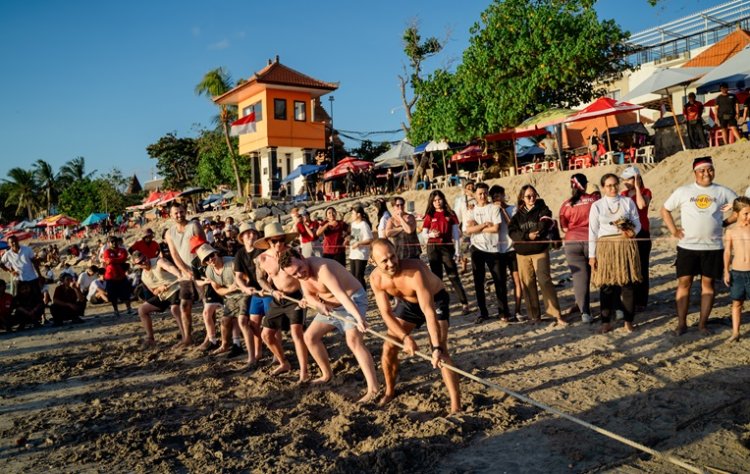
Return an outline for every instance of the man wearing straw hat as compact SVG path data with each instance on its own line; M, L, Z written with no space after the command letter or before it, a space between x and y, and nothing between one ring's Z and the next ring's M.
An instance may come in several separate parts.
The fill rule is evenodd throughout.
M700 333L711 334L706 326L714 300L714 280L723 278L723 251L722 228L736 221L736 214L724 219L724 213L730 209L736 195L732 190L714 183L715 171L712 159L706 156L694 159L692 166L695 182L676 189L665 202L661 210L662 219L673 237L679 239L677 246L676 271L678 280L676 295L676 304L678 323L675 333L678 336L686 332L690 289L695 275L701 275L701 297L699 327ZM681 229L676 226L672 214L676 209L680 209L681 221Z
M433 367L438 368L442 362L453 365L448 353L447 344L449 321L449 296L445 290L442 280L432 273L419 259L399 259L393 244L388 239L376 239L372 244L372 259L376 267L370 275L370 281L380 313L388 329L388 336L402 343L406 352L412 356L418 347L410 334L414 329L426 323L430 343ZM386 389L379 405L385 405L395 398L395 385L398 369L398 347L386 341L383 347L382 360ZM446 368L441 368L442 376L450 396L452 413L460 411L460 396L458 380L455 373ZM395 314L390 302L390 296L399 300L402 311Z
M242 246L235 254L234 267L236 284L246 297L243 306L243 310L239 317L239 323L248 353L247 368L253 367L261 355L262 346L261 339L261 325L262 317L269 312L272 296L262 296L262 288L258 282L257 273L256 258L264 251L254 248L253 244L257 239L259 234L253 222L245 222L240 226L238 239Z
M153 295L145 302L138 307L138 313L147 336L142 343L142 348L150 348L155 347L155 343L151 313L160 312L169 308L177 323L181 334L184 339L185 331L180 314L179 283L181 273L174 265L164 258L156 258L150 259L136 249L131 256L131 261L141 269L141 281Z
M362 335L367 329L366 314L368 304L367 293L357 279L343 266L333 259L314 257L305 258L294 250L286 250L279 256L279 266L289 275L299 280L305 297L301 306L317 308L318 314L304 334L307 347L322 372L322 376L312 381L313 384L321 384L329 382L333 376L328 353L322 339L328 333L337 330L345 336L347 345L359 364L367 383L367 393L357 402L364 403L372 401L376 396L379 389L373 358L364 341ZM345 318L346 322L333 316Z
M278 259L282 252L288 249L289 244L298 236L297 232L285 233L280 223L276 222L264 226L264 237L256 241L253 245L256 249L266 250L258 256L258 266L262 271L258 282L265 293L273 295L274 299L262 321L262 338L278 361L279 365L271 374L277 375L291 371L291 367L284 354L279 335L279 331L290 330L300 368L299 381L304 383L308 378L307 357L308 353L304 340L304 310L295 303L283 298L284 294L299 301L303 296L299 281L280 269Z

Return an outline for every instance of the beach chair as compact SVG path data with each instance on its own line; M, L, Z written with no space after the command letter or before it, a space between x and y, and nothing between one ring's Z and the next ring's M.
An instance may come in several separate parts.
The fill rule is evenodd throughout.
M598 166L603 166L610 165L614 164L614 152L609 151L605 153L599 157Z
M655 147L652 145L648 145L638 149L636 153L636 162L640 161L642 163L649 163L654 164L654 153Z

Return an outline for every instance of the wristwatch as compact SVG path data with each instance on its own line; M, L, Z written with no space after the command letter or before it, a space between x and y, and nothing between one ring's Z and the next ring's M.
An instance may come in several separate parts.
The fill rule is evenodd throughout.
M434 346L430 345L432 353L433 352L437 350L438 351L441 353L443 353L444 352L442 348L443 347L438 346Z

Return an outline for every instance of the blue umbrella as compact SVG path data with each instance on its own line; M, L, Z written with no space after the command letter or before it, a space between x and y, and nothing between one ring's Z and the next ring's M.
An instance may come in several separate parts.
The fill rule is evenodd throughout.
M81 222L80 226L89 226L96 225L103 221L107 219L109 215L106 213L92 213L85 219Z
M307 176L311 174L317 173L326 169L325 165L302 164L289 173L286 177L281 180L282 184L293 180L301 176Z
M9 245L4 241L0 241L0 250L5 250L9 248Z

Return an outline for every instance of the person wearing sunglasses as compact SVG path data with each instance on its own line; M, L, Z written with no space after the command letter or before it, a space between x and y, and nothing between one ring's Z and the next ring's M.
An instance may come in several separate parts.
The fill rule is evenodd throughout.
M391 199L391 205L393 210L392 217L388 220L385 231L386 235L394 245L399 259L419 259L421 252L421 247L417 233L417 226L415 217L407 212L405 208L406 203L403 197L396 196Z

